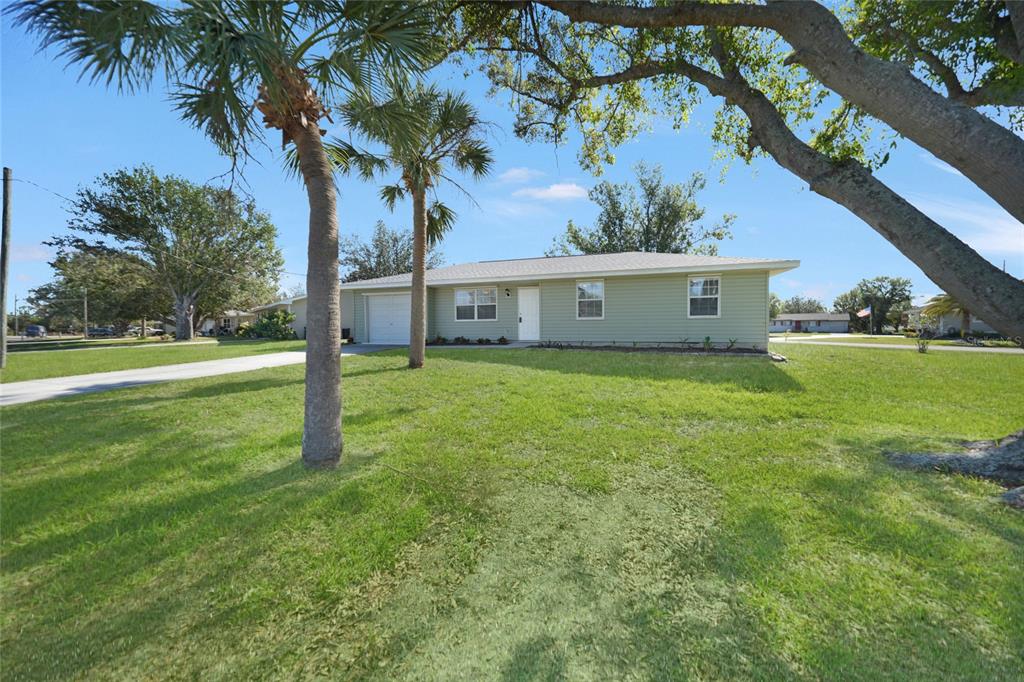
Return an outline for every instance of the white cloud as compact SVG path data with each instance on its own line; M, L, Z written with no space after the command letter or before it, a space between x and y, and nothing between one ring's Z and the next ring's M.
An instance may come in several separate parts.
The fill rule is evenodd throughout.
M42 245L37 244L33 245L18 245L16 244L11 246L11 260L14 262L30 262L49 261L53 255L52 251L48 248Z
M532 181L546 174L542 171L525 167L512 167L502 173L497 177L497 181L501 183L514 184L520 184Z
M909 195L909 199L915 206L954 233L978 251L1002 254L1024 255L1024 225L998 206L972 201L943 198L927 195Z
M922 153L918 155L924 162L933 167L953 175L962 176L963 174L958 170L941 160L927 153Z
M508 200L506 199L489 199L481 202L481 209L486 216L495 216L509 218L513 218L529 216L547 215L551 214L549 210L532 202Z
M33 278L27 274L21 273L16 274L16 281L24 283L32 282Z
M513 197L523 197L541 200L573 200L587 197L587 192L585 188L575 183L557 183L544 187L533 187L520 189L513 192Z

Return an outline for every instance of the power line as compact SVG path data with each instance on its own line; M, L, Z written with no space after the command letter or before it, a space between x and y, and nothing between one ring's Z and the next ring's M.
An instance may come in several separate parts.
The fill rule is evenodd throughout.
M165 247L163 248L167 256L174 258L189 265L199 268L207 270L226 277L242 280L242 276L225 272L221 270L195 262L175 254ZM20 178L11 178L11 180L28 184L53 195L72 205L76 202L66 196L56 191L39 184L31 180ZM111 232L129 241L137 241L137 240L119 231L112 228L106 228ZM274 271L280 274L287 274L295 276L306 277L306 273L299 273L288 271L283 269L279 269Z

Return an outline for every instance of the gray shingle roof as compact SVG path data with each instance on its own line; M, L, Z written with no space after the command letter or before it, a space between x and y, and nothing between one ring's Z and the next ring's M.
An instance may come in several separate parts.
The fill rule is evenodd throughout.
M771 318L775 320L810 321L818 320L835 321L850 321L850 316L846 313L801 313L789 314L783 313Z
M431 286L478 282L521 281L587 276L610 276L636 274L654 274L666 272L714 272L718 270L769 270L774 274L795 268L800 261L771 259L726 257L665 253L626 252L622 253L485 261L448 266L426 271L426 283ZM343 289L399 287L411 285L411 273L342 284Z

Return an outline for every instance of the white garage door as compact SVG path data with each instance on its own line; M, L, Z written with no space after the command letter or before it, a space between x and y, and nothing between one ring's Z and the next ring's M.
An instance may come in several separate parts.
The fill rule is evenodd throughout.
M409 344L411 298L408 293L398 295L372 295L367 297L368 302L367 311L369 319L368 326L370 343Z

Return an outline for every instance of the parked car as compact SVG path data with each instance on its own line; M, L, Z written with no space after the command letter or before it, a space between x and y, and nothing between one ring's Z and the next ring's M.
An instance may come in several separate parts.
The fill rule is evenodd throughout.
M25 337L38 337L42 338L47 336L47 331L45 327L41 325L31 324L26 326L25 331Z
M112 337L116 335L113 329L109 327L93 327L88 329L88 336L93 337Z

